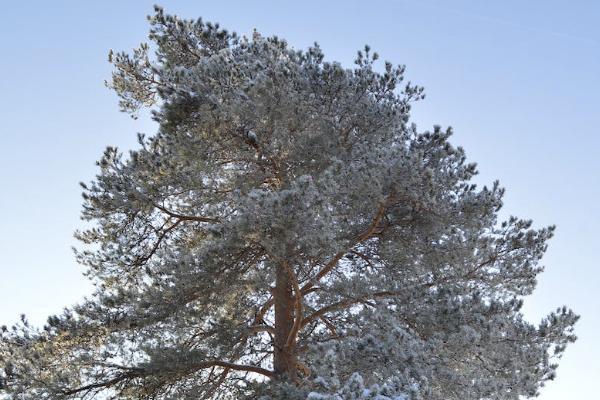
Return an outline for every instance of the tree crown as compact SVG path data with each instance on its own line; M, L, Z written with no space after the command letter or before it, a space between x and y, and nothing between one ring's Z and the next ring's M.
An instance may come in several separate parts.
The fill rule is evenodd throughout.
M464 150L449 143L451 129L419 132L409 118L411 102L424 98L422 87L403 83L404 68L387 62L379 69L374 65L379 56L366 46L350 69L326 60L318 44L299 52L278 37L242 37L201 20L183 20L157 9L150 19L152 47L144 43L131 54L110 52L115 71L109 84L120 97L121 109L135 116L140 108L150 108L159 128L154 136L139 135L139 148L126 155L109 146L98 163L100 171L93 183L83 185L83 218L93 226L76 234L83 244L76 256L98 288L92 297L50 319L41 331L24 322L3 332L0 347L0 389L13 399L85 399L101 396L118 399L234 399L245 398L372 399L512 399L535 395L546 380L554 378L556 360L574 339L573 326L578 317L563 306L534 327L520 313L522 297L531 293L542 267L538 263L555 228L532 229L532 222L514 217L500 223L497 217L504 191L497 182L481 189L471 182L477 166L467 162Z

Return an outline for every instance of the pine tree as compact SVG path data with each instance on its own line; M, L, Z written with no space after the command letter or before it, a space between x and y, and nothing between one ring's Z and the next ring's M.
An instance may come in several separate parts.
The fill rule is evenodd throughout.
M120 107L134 116L142 108L149 108L160 127L154 136L139 135L139 147L125 155L110 146L102 155L96 180L83 186L83 217L91 227L76 234L83 244L75 253L97 288L93 296L53 317L39 330L24 319L12 328L3 327L0 345L0 391L9 399L412 399L513 399L535 396L544 382L554 377L557 360L572 340L576 315L563 306L535 326L525 320L520 310L523 298L532 292L552 227L533 230L531 221L514 218L498 221L504 190L497 184L480 188L471 182L477 166L466 162L464 150L449 143L451 129L421 132L408 120L411 103L424 97L422 88L403 82L404 68L387 62L376 68L377 54L365 46L350 69L326 60L318 44L299 52L278 37L240 37L208 22L178 19L157 7L150 19L152 46L144 44L132 54L110 53L115 68L110 85L120 97Z

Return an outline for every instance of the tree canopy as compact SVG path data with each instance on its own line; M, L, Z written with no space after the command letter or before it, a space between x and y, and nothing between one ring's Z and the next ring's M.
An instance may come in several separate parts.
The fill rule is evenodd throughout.
M554 228L533 229L531 221L514 217L498 221L504 191L497 182L486 188L473 184L476 165L467 162L464 150L449 143L451 130L438 127L420 133L410 119L411 103L424 98L422 87L404 83L404 66L377 63L378 55L365 46L350 69L326 60L318 44L300 52L278 37L241 36L200 20L184 20L157 9L149 19L151 45L143 44L131 53L110 53L115 70L109 85L120 97L121 109L134 115L142 108L150 109L159 129L153 136L139 135L139 147L125 154L109 146L98 163L99 173L91 183L83 185L83 217L90 227L75 234L83 243L75 254L97 289L91 297L51 318L43 328L32 327L25 319L11 328L3 327L0 345L0 392L8 399L301 399L324 400L375 399L513 399L535 396L545 381L554 378L557 360L574 337L573 326L578 317L563 306L534 326L520 312L524 297L532 292L542 268L539 263Z

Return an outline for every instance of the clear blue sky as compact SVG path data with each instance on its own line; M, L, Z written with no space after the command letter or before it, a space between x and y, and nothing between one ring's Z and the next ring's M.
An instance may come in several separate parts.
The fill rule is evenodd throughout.
M573 398L589 399L597 397L596 379L600 373L600 295L600 277L597 252L600 247L600 99L600 3L594 0L550 1L381 1L221 2L216 1L163 1L166 10L187 17L203 17L243 34L255 28L267 35L278 34L300 49L318 40L329 58L351 65L356 50L368 43L386 59L407 65L407 78L426 87L427 99L414 107L414 119L423 129L435 124L455 127L454 143L464 146L471 160L479 163L482 184L498 179L507 189L504 213L532 218L537 226L557 223L558 229L543 263L547 266L535 294L526 300L526 316L534 322L555 306L568 304L583 316L577 327L580 340L567 351L555 382L550 383L542 393L541 400ZM107 144L125 149L134 145L136 132L154 133L155 127L147 118L135 121L118 112L116 97L102 85L111 73L107 60L108 49L128 50L146 39L147 27L145 16L152 11L152 2L8 1L3 4L0 28L0 254L0 324L14 322L22 311L38 324L91 291L72 255L72 233L78 226L81 201L78 182L92 179L96 171L94 164Z

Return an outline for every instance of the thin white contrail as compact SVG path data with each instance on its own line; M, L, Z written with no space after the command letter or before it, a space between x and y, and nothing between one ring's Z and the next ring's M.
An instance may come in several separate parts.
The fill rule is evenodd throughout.
M410 3L410 5L414 5L424 7L469 18L492 23L509 26L534 33L576 41L594 46L600 45L600 40L584 36L581 36L569 33L551 30L547 30L534 27L517 23L513 21L503 19L464 11L445 7L434 4L428 3L422 0L417 2L409 0L401 0L405 3Z

